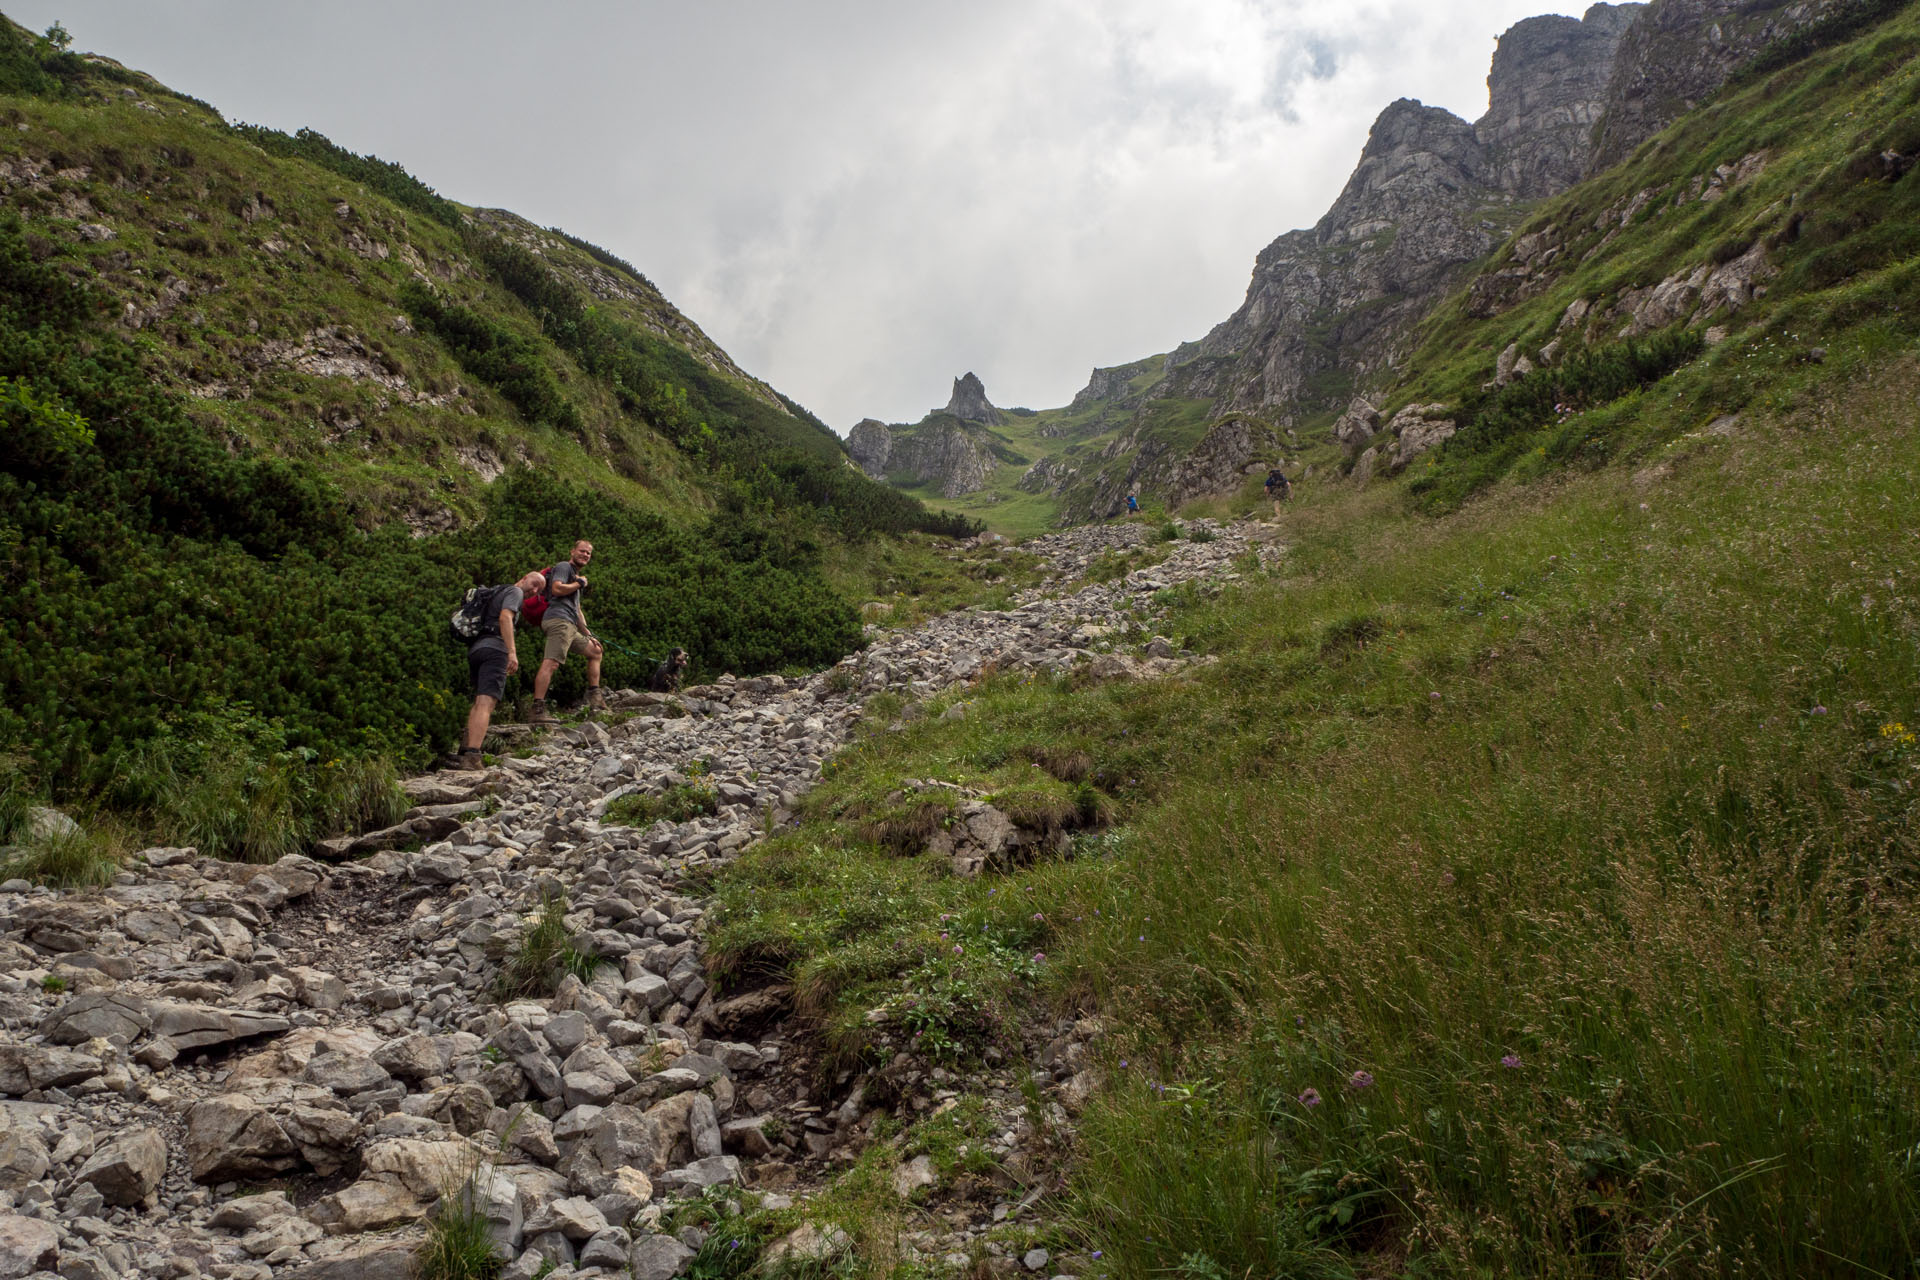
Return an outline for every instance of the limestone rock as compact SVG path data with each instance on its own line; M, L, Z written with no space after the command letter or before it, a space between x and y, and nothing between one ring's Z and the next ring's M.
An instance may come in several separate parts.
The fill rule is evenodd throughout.
M629 1265L633 1280L673 1280L694 1256L694 1251L670 1236L662 1235L646 1235L634 1241L629 1257Z
M846 444L847 452L861 469L871 478L883 480L887 477L892 450L892 435L887 425L875 419L868 418L855 425L849 434Z
M269 1177L292 1170L298 1164L298 1148L264 1106L245 1096L224 1095L202 1100L188 1110L186 1122L186 1153L192 1178L205 1184L229 1179Z
M308 1219L331 1234L342 1235L373 1231L418 1220L426 1215L428 1201L424 1201L403 1184L390 1178L364 1177L347 1187L321 1198L308 1211Z
M10 1213L0 1214L0 1280L22 1280L39 1272L54 1270L59 1254L59 1234L51 1223Z
M165 1174L168 1161L168 1148L164 1136L155 1128L141 1127L97 1150L76 1175L77 1180L93 1185L109 1205L132 1206L147 1202L157 1190Z
M36 1090L74 1085L102 1072L103 1064L97 1057L75 1051L14 1043L0 1044L0 1093L18 1096Z
M61 1045L78 1045L96 1037L128 1044L151 1029L151 1019L147 1012L146 1002L134 996L107 991L85 993L72 997L42 1024L41 1031L50 1043Z
M24 1127L0 1130L0 1189L17 1192L46 1176L51 1164L49 1151L38 1134Z
M1584 177L1591 156L1593 127L1602 114L1621 43L1643 4L1592 4L1580 19L1554 15L1530 18L1517 23L1500 37L1488 79L1490 108L1475 124L1475 136L1489 151L1496 187L1521 199L1533 199L1563 191Z

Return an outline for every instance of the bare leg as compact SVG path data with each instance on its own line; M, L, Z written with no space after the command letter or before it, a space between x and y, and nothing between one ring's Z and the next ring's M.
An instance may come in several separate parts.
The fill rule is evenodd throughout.
M598 687L601 682L602 651L597 649L588 656L587 663L587 680L589 687Z
M533 695L536 700L544 700L553 675L560 665L558 661L545 658L540 665L535 677Z
M481 746L490 723L491 714L496 704L496 699L487 695L477 695L474 700L467 722L462 745L467 749L478 750Z

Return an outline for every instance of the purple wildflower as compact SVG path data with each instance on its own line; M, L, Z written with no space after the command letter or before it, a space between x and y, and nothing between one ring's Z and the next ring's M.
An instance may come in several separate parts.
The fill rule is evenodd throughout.
M1348 1082L1349 1087L1356 1090L1363 1090L1372 1087L1375 1083L1375 1078L1370 1072L1363 1070L1356 1070L1351 1075Z
M1810 714L1817 715L1824 715L1828 714L1828 709L1823 705L1816 705L1811 708Z
M1504 1068L1512 1070L1521 1068L1523 1064L1521 1058L1516 1054L1505 1054L1501 1059L1501 1064Z
M1322 1103L1322 1098L1315 1088L1309 1086L1298 1095L1298 1101L1308 1108L1316 1107Z

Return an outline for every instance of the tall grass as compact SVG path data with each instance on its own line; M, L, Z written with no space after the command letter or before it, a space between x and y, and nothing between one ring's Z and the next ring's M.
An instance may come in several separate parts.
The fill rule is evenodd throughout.
M1539 514L1503 510L1427 534L1424 548L1363 550L1343 581L1301 594L1243 596L1221 620L1224 647L1273 703L1273 736L1235 741L1183 775L1110 869L1078 882L1073 912L1091 923L1075 959L1102 1006L1129 1011L1129 1064L1091 1123L1082 1186L1087 1226L1139 1275L1204 1250L1233 1275L1270 1268L1276 1243L1331 1244L1468 1271L1568 1276L1906 1274L1920 1254L1920 1192L1909 1158L1920 1132L1920 928L1913 913L1914 717L1920 618L1903 580L1914 423L1887 380L1860 405L1871 438L1738 451L1643 505L1624 483L1600 485ZM1426 605L1334 670L1295 657L1314 640L1300 618L1344 609L1355 595ZM1253 1227L1236 1197L1208 1210L1167 1187L1258 1187Z
M244 741L184 742L168 739L130 756L110 790L113 804L138 815L156 838L170 844L195 846L206 856L268 863L290 854L305 853L319 837L379 828L396 822L412 804L399 786L399 773L391 757L370 754L311 764L301 753L261 750Z
M11 854L0 863L0 881L17 878L63 888L109 885L135 846L124 825L109 818L101 818L79 832L40 840L31 840L13 848Z

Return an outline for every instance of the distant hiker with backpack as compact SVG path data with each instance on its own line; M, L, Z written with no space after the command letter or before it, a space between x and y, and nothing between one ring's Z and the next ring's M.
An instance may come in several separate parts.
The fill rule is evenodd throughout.
M545 591L548 582L540 572L530 572L513 584L475 589L451 622L455 636L468 636L468 659L474 697L455 767L468 771L484 769L481 749L494 708L504 696L506 680L519 669L513 624L525 598Z
M676 647L656 666L649 683L649 690L658 693L675 693L679 691L689 659L686 649Z
M1281 504L1290 497L1291 484L1280 468L1276 467L1270 470L1263 486L1268 497L1272 502L1275 517L1280 516L1282 508Z
M608 708L600 683L603 648L587 627L580 596L590 584L581 571L590 564L594 549L590 541L582 539L575 544L568 560L554 566L547 575L546 607L540 623L546 641L543 660L536 674L530 723L540 724L558 723L547 704L547 693L552 677L570 654L577 653L587 657L587 704L597 711Z
M1127 496L1126 501L1126 508L1129 516L1138 514L1140 510L1136 494L1130 492Z

